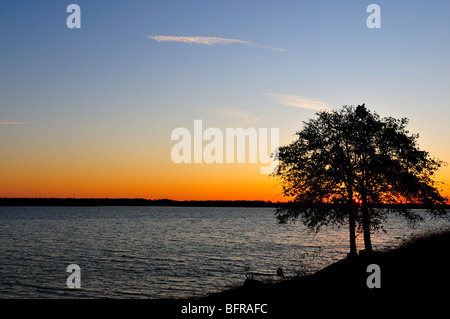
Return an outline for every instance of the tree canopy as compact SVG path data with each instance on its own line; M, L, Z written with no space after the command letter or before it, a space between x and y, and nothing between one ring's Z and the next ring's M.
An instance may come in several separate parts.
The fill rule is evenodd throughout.
M434 173L445 163L430 156L429 153L420 149L417 142L419 134L410 134L407 129L408 119L382 118L376 113L368 110L364 104L357 106L344 106L339 110L317 112L315 118L305 122L302 130L297 132L298 138L289 145L280 147L279 152L279 165L275 176L281 179L283 194L291 199L288 204L277 209L277 218L281 224L299 218L306 226L315 231L328 224L343 224L348 222L350 227L350 253L356 253L355 236L355 228L359 227L364 233L365 250L371 251L370 232L383 226L388 211L393 211L413 222L421 220L421 216L415 213L405 205L387 205L380 209L380 205L414 203L424 204L424 208L433 215L446 215L446 199L440 194L437 183L434 179Z

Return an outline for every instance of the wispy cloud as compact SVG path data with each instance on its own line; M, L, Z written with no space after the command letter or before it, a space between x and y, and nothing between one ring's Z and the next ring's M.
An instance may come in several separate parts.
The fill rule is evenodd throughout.
M28 122L0 122L0 125L23 125L28 124Z
M282 48L273 47L273 46L264 45L245 40L224 38L213 37L193 36L178 36L156 35L150 35L146 38L152 39L159 42L178 42L198 44L206 45L229 44L238 43L236 44L241 44L263 48L268 49L273 51L286 52L286 50Z
M262 120L264 118L261 116L254 116L251 112L240 109L232 108L211 108L210 111L212 112L217 116L221 118L230 118L233 120L237 120L239 125L243 127L247 127L258 122Z
M281 94L270 93L266 93L269 97L281 104L288 106L300 108L316 110L321 111L328 111L332 109L329 104L325 102L315 98L300 96Z

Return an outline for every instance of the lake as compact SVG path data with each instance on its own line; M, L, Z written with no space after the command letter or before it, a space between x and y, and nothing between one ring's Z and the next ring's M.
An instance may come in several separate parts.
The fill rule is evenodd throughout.
M318 270L346 256L348 249L348 231L346 226L339 229L326 228L316 235L312 234L300 223L284 225L277 224L273 208L167 207L0 207L0 298L175 298L199 296L223 289L229 285L242 284L246 277L246 269L256 273L272 275L260 277L276 279L276 271L280 266L287 275ZM385 226L386 233L378 232L372 236L374 249L380 249L398 244L405 237L426 230L449 225L448 220L427 218L414 229L408 227L407 222L395 216L390 216ZM65 271L70 264L78 264L81 270L81 289L69 289L66 285L67 277L71 274ZM358 235L358 246L362 248L362 235Z

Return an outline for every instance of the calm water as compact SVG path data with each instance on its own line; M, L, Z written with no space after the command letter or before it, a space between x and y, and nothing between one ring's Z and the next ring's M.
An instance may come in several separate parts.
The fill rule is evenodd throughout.
M300 224L278 225L272 208L195 208L173 207L0 207L0 298L58 298L65 297L88 298L151 298L192 297L223 289L230 284L242 283L245 279L245 270L248 266L252 272L275 274L278 267L282 267L288 275L300 269L317 270L345 256L348 250L348 239L347 228L337 229L326 229L314 237ZM387 233L378 233L373 236L375 249L398 243L400 239L413 233L449 224L441 220L427 220L415 229L409 228L406 222L393 216L386 225ZM67 266L74 263L81 267L81 289L70 289L66 288ZM362 241L359 235L358 241L361 246Z

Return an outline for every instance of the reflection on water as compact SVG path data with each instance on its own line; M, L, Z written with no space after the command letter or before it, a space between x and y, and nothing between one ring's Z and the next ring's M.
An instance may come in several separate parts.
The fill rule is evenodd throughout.
M328 228L314 236L300 224L278 225L274 216L274 209L266 208L107 207L0 207L0 298L52 298L56 297L139 298L189 297L219 290L230 284L244 282L246 268L253 272L275 274L280 266L288 276L300 272L317 270L345 256L348 250L348 239L347 228L335 229ZM407 223L396 217L391 217L386 225L386 233L378 233L373 236L373 244L375 249L393 245L406 236L426 229L439 227L449 222L427 219L415 229L408 228ZM73 290L66 288L66 266L77 263L81 268L81 290ZM362 236L358 236L357 243L361 249L363 245Z

